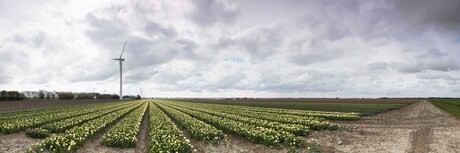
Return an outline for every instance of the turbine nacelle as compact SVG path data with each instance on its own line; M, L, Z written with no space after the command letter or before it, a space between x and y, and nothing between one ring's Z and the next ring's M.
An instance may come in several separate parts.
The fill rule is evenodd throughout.
M113 58L112 60L125 61L125 59L123 58L119 59L121 58Z

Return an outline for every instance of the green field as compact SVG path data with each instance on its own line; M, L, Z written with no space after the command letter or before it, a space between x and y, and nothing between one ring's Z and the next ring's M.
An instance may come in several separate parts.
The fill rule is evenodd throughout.
M345 103L335 102L334 103L328 102L258 102L236 101L229 101L207 100L187 100L187 102L203 103L220 104L229 105L250 106L254 107L277 108L299 110L313 110L318 111L341 112L358 112L365 116L375 115L376 114L391 110L395 110L408 105L412 103L383 103L371 102L373 103L367 102L354 102L356 103L350 102Z
M449 113L455 117L455 118L460 119L460 99L430 99L429 101L434 105L443 110Z

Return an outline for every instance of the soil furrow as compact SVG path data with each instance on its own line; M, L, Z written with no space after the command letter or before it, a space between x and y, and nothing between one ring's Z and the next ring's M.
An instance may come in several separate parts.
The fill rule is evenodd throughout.
M427 153L429 150L429 143L430 137L429 139L431 128L429 127L423 127L419 129L418 129L413 133L412 146L413 147L412 150L413 153Z
M151 108L147 107L142 120L141 127L139 134L137 138L138 140L135 150L136 153L147 153L149 150L149 135L149 127L150 119L149 115L150 109Z

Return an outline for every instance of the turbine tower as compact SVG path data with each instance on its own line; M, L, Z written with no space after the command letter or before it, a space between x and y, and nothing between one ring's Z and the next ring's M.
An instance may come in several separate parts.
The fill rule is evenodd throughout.
M122 93L122 62L126 60L123 58L122 57L127 41L126 40L122 50L121 54L119 58L115 58L112 60L116 60L119 61L120 73L120 100L122 100L122 96L123 98Z

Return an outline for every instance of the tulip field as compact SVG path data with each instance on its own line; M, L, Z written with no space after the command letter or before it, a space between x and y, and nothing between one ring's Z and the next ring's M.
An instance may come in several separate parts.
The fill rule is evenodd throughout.
M84 147L87 142L96 138L101 146L121 149L126 148L134 148L139 145L145 145L151 153L164 152L196 152L195 146L192 145L191 141L209 144L217 144L226 142L229 135L243 140L249 143L265 145L269 148L276 149L284 148L291 152L308 145L302 138L313 131L328 130L336 130L342 127L328 121L334 120L349 121L361 119L361 114L356 112L333 112L306 110L293 110L287 109L215 104L205 103L181 102L169 100L141 100L133 101L116 102L55 107L42 109L0 112L0 136L24 132L28 138L40 139L39 143L29 145L27 152L75 152ZM148 137L146 144L139 144L140 131L143 124L149 128L144 137ZM143 123L144 118L149 120L148 124Z

